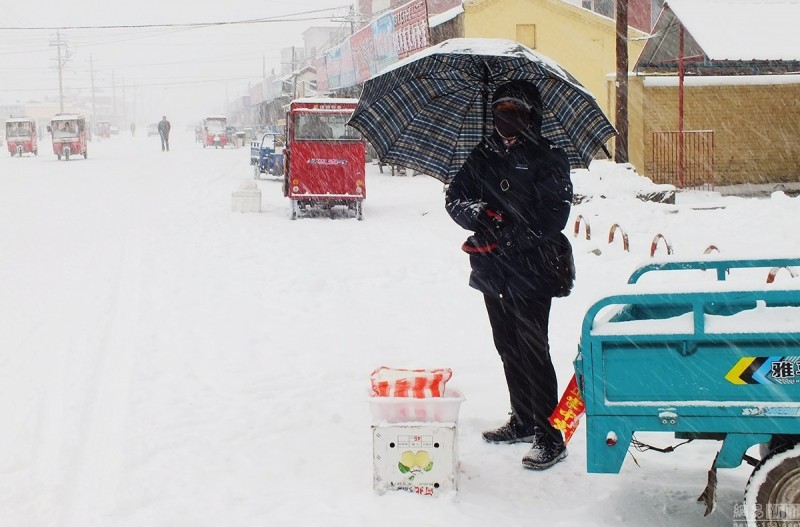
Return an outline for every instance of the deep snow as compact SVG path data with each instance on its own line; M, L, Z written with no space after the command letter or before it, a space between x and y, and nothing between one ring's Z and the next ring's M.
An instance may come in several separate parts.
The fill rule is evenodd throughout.
M573 437L566 461L541 474L521 468L525 445L484 445L478 432L505 420L508 400L480 295L467 286L468 261L459 248L466 235L444 212L442 184L430 177L394 177L369 164L364 220L320 217L291 221L278 181L260 181L262 213L231 212L231 193L252 179L247 149L205 150L176 125L171 153L161 153L157 137L122 135L89 144L89 160L57 161L44 137L38 158L0 155L0 411L0 525L17 527L168 526L501 526L729 526L751 469L720 469L717 510L705 519L697 502L718 444L698 441L669 454L634 452L618 475L587 475L583 427ZM675 205L644 203L633 195L648 183L623 166L597 160L590 170L573 174L577 192L595 197L575 207L566 230L575 247L578 277L573 295L553 303L551 347L562 388L571 376L583 314L593 301L622 284L638 264L648 261L651 241L658 232L668 238L678 258L697 257L712 243L726 256L800 255L800 240L794 231L799 200L778 193L767 199L725 198L713 193L685 193ZM450 386L464 393L458 432L461 468L458 493L433 499L398 492L379 496L372 491L372 444L367 397L370 371L381 365L417 368L450 367L454 373ZM630 237L630 253L604 242L613 223L619 223ZM592 240L571 237L578 213L591 220ZM666 434L639 434L639 438L661 447L677 442ZM797 285L783 272L777 282Z

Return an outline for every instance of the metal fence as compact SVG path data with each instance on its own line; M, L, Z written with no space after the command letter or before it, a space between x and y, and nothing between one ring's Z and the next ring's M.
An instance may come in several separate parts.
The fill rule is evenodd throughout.
M695 130L691 131L661 131L653 132L653 167L652 178L655 184L671 184L678 188L691 188L707 190L714 190L714 162L715 150L713 130ZM683 164L679 163L681 156L681 149L683 154Z

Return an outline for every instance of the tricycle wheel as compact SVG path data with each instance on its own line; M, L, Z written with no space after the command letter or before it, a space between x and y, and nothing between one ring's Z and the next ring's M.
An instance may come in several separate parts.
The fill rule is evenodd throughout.
M800 511L797 506L800 501L800 444L794 444L782 449L775 450L758 464L749 478L745 491L745 513L748 527L754 527L768 523L777 527L783 525L797 525L800 520Z
M760 458L764 459L770 455L773 451L784 450L791 447L795 444L800 442L800 436L796 435L785 435L775 434L769 442L760 445L759 450Z
M260 169L258 164L256 163L257 164L253 165L253 175L255 180L260 180Z
M291 201L290 199L290 219L292 220L296 220L298 216L299 209L299 205L297 200L292 199Z
M360 221L363 220L363 206L361 201L356 201L355 208L355 215L356 219Z

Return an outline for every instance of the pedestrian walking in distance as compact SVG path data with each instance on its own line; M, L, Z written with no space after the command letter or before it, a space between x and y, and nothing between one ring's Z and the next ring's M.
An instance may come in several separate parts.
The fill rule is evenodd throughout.
M161 140L161 145L162 151L169 151L169 135L171 127L170 123L165 115L163 115L161 120L158 124L158 130Z

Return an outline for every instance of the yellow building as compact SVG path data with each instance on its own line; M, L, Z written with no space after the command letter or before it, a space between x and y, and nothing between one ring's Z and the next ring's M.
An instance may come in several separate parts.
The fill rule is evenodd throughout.
M561 0L473 0L464 4L464 36L470 38L503 38L515 40L553 59L579 80L595 97L600 106L613 123L614 117L611 112L613 105L606 80L608 75L616 71L616 24L614 20ZM644 40L639 40L647 34L630 27L628 37L629 68L632 68L644 45Z

